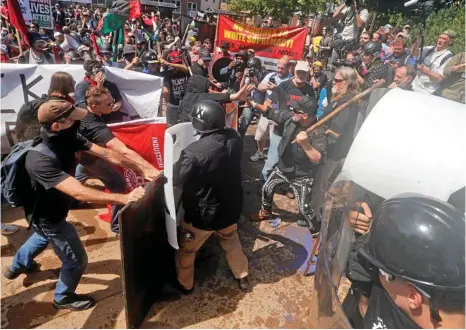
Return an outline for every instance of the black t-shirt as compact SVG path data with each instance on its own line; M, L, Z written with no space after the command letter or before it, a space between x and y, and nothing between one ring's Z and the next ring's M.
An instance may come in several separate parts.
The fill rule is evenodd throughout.
M286 131L289 128L285 128L285 134L289 140L280 143L287 143L287 145L279 160L278 167L282 172L288 175L293 175L297 177L308 176L312 176L315 174L320 163L313 163L309 158L302 147L297 143L291 143L292 139L296 138L299 133L307 129L303 127L292 123L288 125L294 125L295 127L293 132L290 136ZM312 146L320 152L323 156L325 152L327 143L327 139L324 128L318 128L309 133L309 141Z
M186 88L187 82L189 78L189 74L179 71L167 70L169 71L164 72L164 85L168 87L169 91L169 98L168 102L173 105L179 105L182 98L183 98Z
M79 129L79 133L88 140L102 147L105 147L107 143L115 137L111 131L100 116L90 112L89 111L87 115L82 121Z
M414 321L410 319L408 315L398 308L383 288L379 281L374 284L369 301L368 308L363 320L364 329L422 329Z
M292 78L288 80L283 82L275 89L270 98L273 103L278 103L279 109L284 110L289 110L290 108L289 104L291 100L300 100L302 97L307 95L316 98L316 95L311 85L307 83L302 87L298 87L292 82ZM274 134L281 135L276 126L274 129Z
M30 151L26 156L25 167L31 179L33 194L24 207L27 219L31 221L33 212L39 224L51 224L60 222L65 220L69 211L69 207L72 197L54 188L57 185L66 179L70 176L74 176L77 163L74 153L78 151L89 150L91 143L82 136L78 134L75 140L69 144L68 150L57 151L50 145L51 150L55 152L57 159L53 159L37 151Z
M322 88L326 87L326 86L328 82L328 78L325 73L321 73L320 76L316 77L315 76L316 81L320 83L320 85L318 88L314 89L316 93L316 97L319 97L320 91Z

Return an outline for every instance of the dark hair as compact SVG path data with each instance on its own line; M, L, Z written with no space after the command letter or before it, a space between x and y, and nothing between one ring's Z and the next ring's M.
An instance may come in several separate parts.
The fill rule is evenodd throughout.
M387 41L387 36L384 34L380 34L380 42L382 43L386 43Z
M52 75L48 93L49 96L65 96L74 91L74 80L72 76L68 73L59 71Z

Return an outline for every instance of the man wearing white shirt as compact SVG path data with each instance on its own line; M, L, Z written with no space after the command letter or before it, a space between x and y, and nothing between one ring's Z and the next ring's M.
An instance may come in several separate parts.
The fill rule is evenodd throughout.
M424 47L422 51L422 58L419 65L418 65L416 77L413 82L413 91L431 94L439 87L439 84L443 78L443 73L444 69L453 56L453 53L447 48L452 44L456 34L453 30L447 30L439 36L436 46L432 46Z
M282 82L290 79L292 76L289 69L289 58L284 57L277 62L277 72L272 72L266 75L260 84L259 83L258 90L261 92L266 92L266 98L267 100L272 93L271 90L275 85L278 86ZM264 159L267 157L263 152L265 145L266 141L270 139L270 135L272 134L274 125L272 121L261 115L261 116L256 129L255 140L257 141L257 145L258 149L254 155L250 157L250 160L254 162ZM278 103L272 105L274 109L278 107Z

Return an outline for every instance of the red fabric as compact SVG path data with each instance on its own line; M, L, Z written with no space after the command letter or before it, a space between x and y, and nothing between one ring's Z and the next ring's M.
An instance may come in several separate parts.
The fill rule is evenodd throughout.
M144 25L152 27L153 25L153 19L143 19L143 23Z
M62 64L62 60L60 56L59 55L59 50L57 46L53 46L51 47L52 51L52 52L54 56L55 64Z
M96 41L96 35L94 34L92 34L91 37L92 46L94 50L95 53L100 57L102 56L100 52L99 48Z
M75 99L68 95L66 95L65 100L72 104L75 104L76 100L75 102Z
M129 0L130 2L129 20L139 18L141 15L141 4L139 0Z
M101 19L100 19L98 24L97 26L97 30L99 30L103 29L104 21L104 14Z
M94 87L97 86L97 83L94 81L90 79L86 76L84 78L85 82L86 81Z
M7 0L7 4L9 12L9 20L12 25L21 33L24 41L27 45L31 45L30 44L27 32L28 32L28 29L26 25L20 8L19 3L17 0Z
M1 14L7 17L7 18L9 17L9 13L8 9L4 6L2 6L1 9Z
M285 55L289 56L291 60L301 60L303 56L304 45L308 29L299 27L273 28L256 28L233 20L224 15L220 15L218 20L217 31L217 37L216 46L220 47L223 40L231 44L230 51L234 52L238 52L241 47L255 50L256 56L266 58L279 59Z
M159 170L163 170L164 138L166 127L166 123L122 123L121 125L110 127L113 134L129 148L133 150ZM118 169L125 179L127 186L127 192L129 192L140 186L144 186L148 184L140 174L128 169L118 168ZM108 214L99 215L100 219L107 222L111 222L111 205L108 205Z
M9 62L9 58L7 54L1 54L1 63L7 63Z

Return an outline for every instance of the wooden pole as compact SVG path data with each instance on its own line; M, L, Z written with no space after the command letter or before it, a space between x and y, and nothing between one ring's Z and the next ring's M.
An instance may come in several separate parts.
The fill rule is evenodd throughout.
M218 33L218 26L220 15L220 14L217 15L216 26L216 30L215 34L214 47L217 47Z
M382 79L382 80L372 86L366 90L359 94L355 96L354 97L338 107L333 111L329 114L317 122L307 129L306 128L306 133L309 133L315 129L323 125L334 117L350 105L360 100L371 93L371 92L385 84L385 80ZM297 142L295 138L292 143L293 143Z
M18 30L18 29L15 28L16 36L18 43L19 50L20 54L20 56L23 56L22 42L21 41L20 34Z

